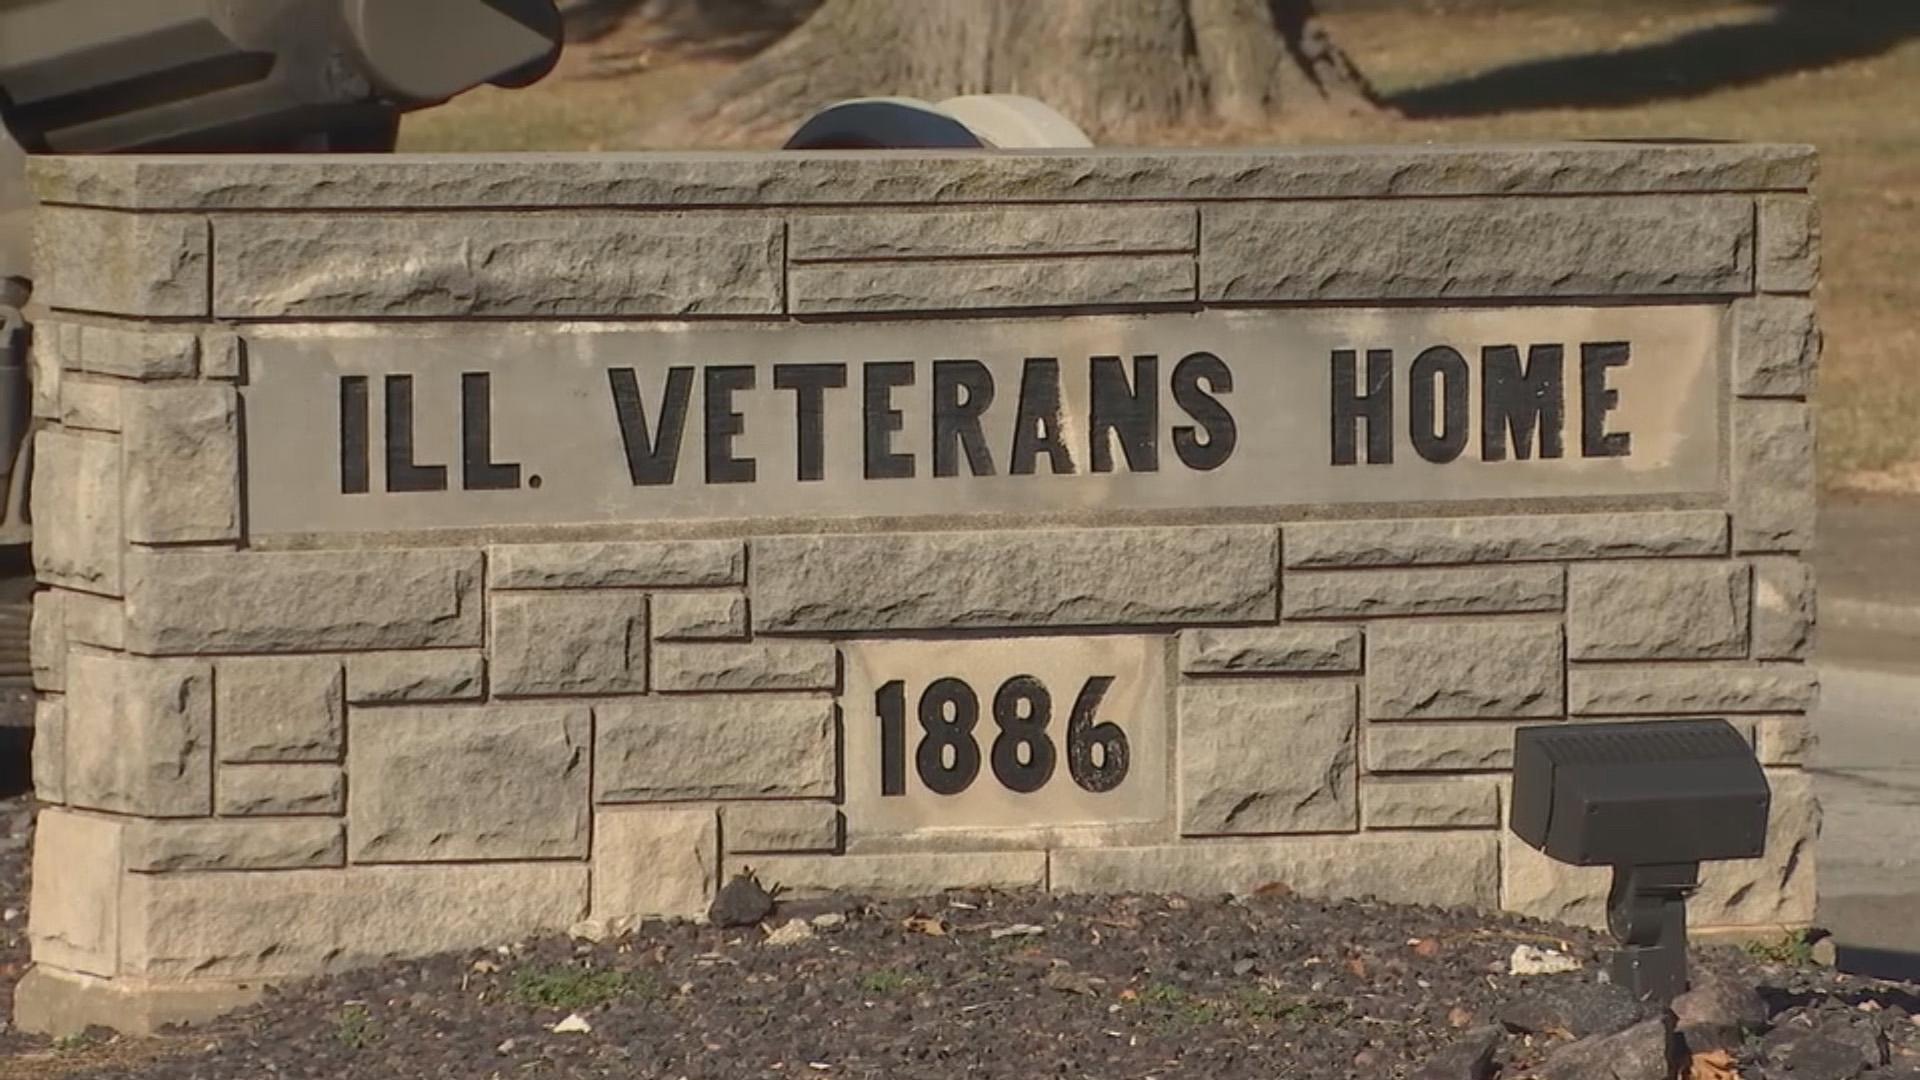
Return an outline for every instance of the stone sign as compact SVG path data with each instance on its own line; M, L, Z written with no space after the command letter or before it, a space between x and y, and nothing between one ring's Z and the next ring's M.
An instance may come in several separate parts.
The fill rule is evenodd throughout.
M24 1029L141 1028L234 1005L271 983L416 953L475 948L592 920L701 915L725 878L747 868L793 895L923 893L953 887L1221 894L1283 881L1301 894L1482 907L1597 924L1608 874L1557 866L1505 835L1502 806L1516 727L1592 719L1726 716L1753 739L1775 794L1765 858L1713 866L1689 913L1696 926L1781 927L1810 921L1817 812L1804 776L1811 652L1816 239L1810 152L1792 147L1626 144L1256 151L41 159L33 399L37 842L30 932L35 964L15 998Z

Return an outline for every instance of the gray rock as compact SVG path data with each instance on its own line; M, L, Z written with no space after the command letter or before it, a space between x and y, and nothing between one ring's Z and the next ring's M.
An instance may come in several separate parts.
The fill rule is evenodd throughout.
M102 437L76 435L43 428L34 437L31 513L35 540L30 551L41 583L67 585L90 592L119 596L122 590L124 533L121 512L123 483L119 442Z
M1569 674L1567 702L1572 714L1592 716L1627 716L1729 712L1801 712L1810 709L1817 699L1818 681L1816 671L1794 663L1721 667L1701 665L1616 665L1576 669Z
M1677 1067L1672 1015L1663 1011L1660 1015L1640 1022L1614 1034L1581 1038L1558 1048L1548 1055L1539 1070L1540 1080L1671 1080Z
M1289 573L1283 593L1283 614L1287 619L1342 618L1556 611L1563 606L1565 594L1562 570L1557 566L1506 566Z
M1762 1040L1761 1051L1770 1075L1778 1074L1791 1080L1850 1080L1889 1062L1890 1049L1886 1035L1870 1020L1857 1020L1844 1016L1820 1018L1805 1013L1777 1026Z
M1494 1054L1503 1036L1502 1029L1493 1025L1469 1030L1456 1042L1430 1059L1411 1075L1411 1080L1489 1080L1494 1074Z
M1567 643L1569 660L1672 659L1738 658L1748 655L1750 579L1746 564L1678 561L1574 565L1569 569Z
M1810 566L1797 558L1761 558L1754 560L1752 648L1755 659L1805 659L1812 649L1816 622L1814 576Z
M1659 1014L1660 1008L1638 1000L1625 988L1611 983L1590 982L1578 979L1556 979L1531 983L1528 995L1506 1005L1497 1012L1496 1019L1509 1030L1523 1034L1550 1035L1563 1034L1578 1038L1613 1035Z
M1733 542L1736 552L1806 551L1814 544L1816 509L1815 494L1814 425L1810 406L1803 402L1775 400L1743 400L1735 403L1732 416Z
M836 790L835 709L832 698L777 695L660 697L600 705L596 710L597 742L593 769L596 801L604 803L833 796Z
M732 928L757 924L774 911L774 898L749 871L735 875L721 887L715 896L708 913L709 921L715 926Z
M647 690L647 597L631 593L544 593L506 593L491 598L492 692L499 696L636 693Z
M1810 195L1765 195L1758 200L1759 247L1756 285L1764 292L1810 293L1818 283L1820 271L1820 223L1818 205Z
M1183 835L1334 832L1357 830L1356 779L1357 706L1354 686L1343 682L1277 683L1237 681L1188 684L1179 691L1181 828Z
M218 383L181 386L150 386L127 390L123 396L125 499L124 521L129 540L139 543L215 542L238 539L241 521L239 407L235 388Z
M732 691L835 690L838 680L839 652L831 642L766 640L747 642L725 642L655 645L652 656L654 689L661 691Z
M35 213L35 301L52 308L152 317L204 317L209 314L209 286L212 278L209 230L205 217L114 214L70 207L45 206Z
M1738 302L1735 308L1734 376L1736 393L1743 397L1805 397L1810 391L1823 340L1816 321L1813 301L1804 297L1764 296Z
M564 589L587 588L684 587L739 585L745 581L745 548L737 539L645 542L599 542L494 545L488 549L488 587L495 589Z
M1692 971L1690 990L1675 998L1670 1007L1677 1017L1677 1031L1689 1052L1696 1054L1717 1050L1733 1050L1741 1046L1747 1034L1763 1031L1770 1016L1768 1006L1753 987L1746 983L1696 968Z
M1181 670L1189 674L1258 674L1358 672L1361 665L1361 631L1354 627L1250 627L1246 628L1195 628L1179 632Z
M1564 640L1559 623L1421 623L1379 624L1369 628L1366 716L1387 719L1450 719L1552 717L1562 715Z

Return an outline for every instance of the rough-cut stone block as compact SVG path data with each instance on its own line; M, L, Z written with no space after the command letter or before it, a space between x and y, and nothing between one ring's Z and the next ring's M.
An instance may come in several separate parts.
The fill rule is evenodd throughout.
M346 658L346 700L353 705L371 705L472 700L482 697L485 691L485 656L481 652L454 650L414 650L401 652L371 653Z
M219 761L227 763L339 762L343 750L344 714L341 661L335 657L225 659L217 662L217 702Z
M213 670L210 664L190 661L157 661L77 653L70 661L70 692L67 697L67 800L75 806L152 817L195 817L212 813Z
M1571 713L1584 716L1794 712L1808 711L1817 701L1818 679L1813 669L1797 664L1726 666L1659 664L1575 668L1568 676L1568 702Z
M1782 296L1764 296L1741 301L1734 305L1734 353L1733 376L1734 392L1741 397L1804 397L1811 393L1822 342L1812 299Z
M1279 214L1267 203L1213 203L1202 208L1201 300L1206 301L1297 301L1579 296L1730 295L1750 292L1753 280L1753 202L1746 198L1709 196L1662 198L1338 201L1292 204Z
M1813 546L1816 514L1814 421L1811 406L1803 402L1747 400L1734 402L1732 423L1733 545L1736 552L1805 551Z
M1524 723L1369 723L1364 738L1366 772L1373 773L1485 771L1511 768L1514 731Z
M221 767L216 774L215 805L217 815L233 817L337 816L345 812L345 774L338 765L243 765Z
M424 549L238 553L142 552L128 555L128 649L159 655L208 652L250 653L478 646L482 643L481 556L477 551Z
M31 757L31 777L34 795L40 802L61 803L66 801L66 712L64 699L43 696L36 702Z
M31 401L30 412L32 419L59 422L63 412L61 388L65 376L62 367L63 345L77 339L77 328L69 324L42 322L36 328L36 340L28 352Z
M627 808L598 811L594 817L591 912L595 919L658 917L689 918L705 914L717 888L720 854L718 815L713 807L691 808Z
M243 378L246 373L246 340L233 331L213 331L202 335L201 340L202 373L209 379L236 380Z
M1356 627L1264 627L1224 629L1204 628L1179 631L1181 670L1188 674L1261 674L1358 672L1361 661L1361 633Z
M1813 568L1800 560L1783 558L1762 558L1753 561L1752 655L1757 659L1806 659L1812 649L1816 618Z
M667 592L654 595L651 599L652 632L655 639L663 641L690 640L728 640L745 639L748 631L747 601L744 594L735 592Z
M709 587L739 585L745 581L745 549L738 540L682 541L494 545L488 551L488 585L494 589L546 589L644 587Z
M1388 719L1453 719L1562 716L1564 647L1558 623L1382 623L1370 628L1366 688L1367 716Z
M1476 828L1497 826L1500 822L1501 802L1499 784L1488 778L1462 778L1441 780L1371 780L1360 785L1361 820L1365 829L1424 828Z
M839 849L841 838L840 812L832 802L805 800L775 800L771 801L729 803L722 809L722 835L725 849L729 854L833 852Z
M1509 830L1502 830L1501 905L1504 910L1552 922L1598 929L1606 927L1605 908L1613 870L1606 866L1584 867L1560 863L1528 846Z
M209 244L207 220L194 216L121 214L66 207L42 207L35 215L35 299L51 308L152 317L203 317L209 313Z
M776 218L725 214L520 215L466 214L359 217L240 216L220 218L215 227L214 312L224 318L484 317L764 315L780 314L783 223Z
M662 691L706 691L833 690L838 687L838 649L828 642L764 640L744 643L710 643L656 646L653 655L655 689Z
M68 370L135 380L183 379L192 377L199 367L199 340L195 335L148 325L74 324L64 328L72 339L63 358L63 364Z
M58 421L67 428L111 433L120 431L122 424L122 387L112 382L87 379L71 375L60 380Z
M1763 765L1776 766L1800 766L1808 763L1818 743L1818 737L1806 716L1789 715L1758 718L1755 722L1755 743L1757 756Z
M35 963L98 976L116 975L119 957L119 904L122 875L124 825L120 821L48 808L38 815L34 846L28 934Z
M1272 621L1276 616L1278 535L1271 527L1194 527L769 537L753 540L752 616L757 632L788 632Z
M351 716L348 760L351 851L354 862L389 862L567 858L585 857L588 846L591 718L586 708L518 706L430 707L357 712Z
M1355 793L1357 708L1355 687L1342 681L1263 681L1191 683L1179 691L1181 830L1186 835L1299 833L1350 830L1358 827Z
M832 797L836 792L834 705L828 697L692 698L611 703L598 708L594 795L600 803L780 797Z
M1808 293L1817 285L1820 272L1820 220L1815 199L1804 195L1766 195L1758 200L1759 241L1757 267L1757 287L1763 292Z
M221 871L340 867L345 865L345 841L342 823L334 820L308 819L287 821L132 822L125 840L126 869L135 872Z
M1284 555L1288 569L1448 564L1480 562L1723 555L1727 553L1727 516L1718 510L1664 512L1549 515L1302 523L1288 526Z
M1764 856L1758 859L1703 864L1700 890L1688 900L1688 922L1698 926L1803 925L1811 923L1815 914L1817 845L1823 819L1810 778L1799 769L1768 769L1767 775L1772 794Z
M772 155L721 153L426 157L379 156L33 157L28 162L42 201L139 209L387 209L398 206L470 208L801 205L973 203L1003 201L1070 203L1199 199L1276 199L1539 194L1800 191L1811 185L1817 158L1809 146L1779 145L1568 141L1466 147L1444 145L1320 146L1216 150L1132 149L902 153L894 151Z
M1573 565L1569 570L1567 636L1568 657L1573 660L1744 658L1748 651L1750 576L1745 563L1673 561Z
M70 642L84 644L116 651L124 649L125 635L125 608L120 600L87 593L73 592L67 594L64 602L66 639Z
M877 210L861 213L799 214L789 219L788 256L792 262L875 259L1092 254L1130 254L1195 251L1197 241L1197 213L1191 206L1107 206L1013 206L920 212Z
M451 866L388 866L322 870L126 876L121 956L125 973L156 979L285 979L332 973L399 958L475 948L563 930L587 914L588 870L585 862Z
M234 387L217 384L132 388L124 394L125 521L128 540L141 543L209 542L237 539L240 531L240 456L238 399Z
M66 585L91 592L120 595L123 581L122 549L125 542L121 514L122 481L118 441L99 436L80 436L43 428L35 437L31 499L33 535L31 549L37 574L41 583Z
M793 314L876 313L1190 303L1196 298L1194 257L1185 254L908 262L794 264L788 271L788 301Z
M1562 571L1558 566L1512 566L1288 573L1282 593L1283 617L1302 619L1556 611L1562 607L1565 592Z
M65 622L66 599L73 594L57 589L42 589L33 595L29 634L30 642L32 685L38 691L57 693L64 690L67 649Z
M1042 850L968 853L909 853L866 855L809 855L729 857L724 866L728 876L751 866L763 884L780 886L784 893L800 897L832 894L876 897L924 895L950 889L991 889L1007 891L1046 887L1048 855Z
M1492 908L1496 904L1499 869L1497 839L1492 831L1447 834L1383 833L1320 837L1279 837L1253 841L1190 843L1170 847L1061 849L1052 852L1051 889L1063 893L1152 892L1194 895L1247 894L1266 884L1283 883L1302 896L1334 898L1374 897L1387 902Z
M495 694L503 696L644 692L647 687L647 602L645 596L633 593L506 595L494 596L491 606L492 687Z

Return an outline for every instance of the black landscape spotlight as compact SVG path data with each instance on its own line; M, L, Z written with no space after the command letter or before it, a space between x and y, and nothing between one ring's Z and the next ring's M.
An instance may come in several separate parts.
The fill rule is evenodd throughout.
M1755 858L1764 852L1771 790L1750 746L1724 719L1532 726L1516 731L1510 826L1522 840L1555 860L1576 865L1614 867L1607 912L1609 929L1622 945L1611 961L1610 976L1640 999L1666 1003L1687 989L1685 900L1698 886L1702 861Z

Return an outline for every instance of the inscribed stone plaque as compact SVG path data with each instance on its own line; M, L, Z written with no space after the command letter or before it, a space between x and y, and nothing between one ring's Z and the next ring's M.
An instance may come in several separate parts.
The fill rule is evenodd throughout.
M846 676L843 705L846 829L850 843L885 835L937 836L944 831L1128 824L1157 821L1165 814L1167 763L1166 646L1160 637L1095 637L868 642L843 646Z
M486 325L424 329L383 326L263 327L250 331L250 383L245 388L248 511L255 536L510 525L820 516L969 514L1712 493L1719 490L1723 438L1716 403L1725 310L1714 305L1403 310L1330 309L840 324L778 322Z

